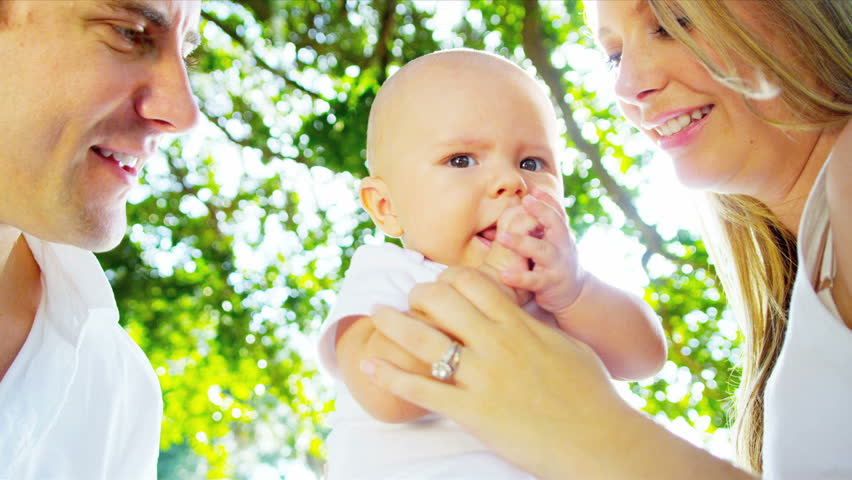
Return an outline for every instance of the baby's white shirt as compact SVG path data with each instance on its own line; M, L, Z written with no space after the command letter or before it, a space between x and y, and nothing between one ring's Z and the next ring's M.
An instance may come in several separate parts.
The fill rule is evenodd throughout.
M403 480L454 479L533 480L532 476L518 469L491 452L487 447L450 420L434 414L404 424L390 424L375 419L360 407L341 380L335 354L336 329L339 321L345 317L370 315L377 305L387 305L403 311L408 310L408 294L415 284L434 281L446 267L426 259L420 253L389 244L362 246L355 252L343 281L334 307L321 328L319 340L319 357L322 368L334 379L336 391L336 411L328 418L333 430L327 439L328 455L328 480L385 479ZM541 319L541 310L530 312ZM532 302L527 310L539 308Z

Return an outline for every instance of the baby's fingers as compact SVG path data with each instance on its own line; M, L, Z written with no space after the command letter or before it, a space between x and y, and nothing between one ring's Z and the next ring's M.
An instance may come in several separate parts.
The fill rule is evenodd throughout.
M565 211L564 207L557 198L546 192L540 188L534 185L531 185L528 194L549 205L556 210L564 212Z
M526 234L521 234L503 231L498 233L495 239L499 243L519 256L530 259L537 265L550 265L558 260L558 252L555 246L551 242L546 239L542 239Z
M531 195L527 195L522 199L522 203L524 210L537 220L545 229L545 231L568 231L568 222L567 215L563 207L558 204L552 197L538 190L534 190Z
M511 270L509 271L504 271L500 273L500 280L506 285L512 288L535 292L543 290L553 282L547 278L547 274L539 271L521 270Z
M498 220L497 228L498 232L508 232L520 235L528 235L532 232L542 229L542 226L538 220L529 213L521 206L516 206L507 209Z

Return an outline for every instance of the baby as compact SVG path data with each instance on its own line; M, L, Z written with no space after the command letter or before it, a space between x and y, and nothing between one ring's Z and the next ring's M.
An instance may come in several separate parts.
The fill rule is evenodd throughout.
M653 313L645 303L603 282L581 269L565 212L558 200L564 197L559 155L558 120L547 95L534 79L513 63L492 54L469 50L452 50L430 54L408 63L383 85L372 106L368 126L367 153L370 176L360 183L361 203L384 234L402 239L405 249L389 244L360 247L352 259L335 306L324 325L320 337L321 362L337 381L338 395L328 446L328 479L529 479L533 478L490 452L488 448L450 421L378 389L358 368L362 358L383 357L410 371L429 373L432 367L407 354L375 330L370 315L379 304L408 310L408 293L416 283L433 281L447 265L476 266L502 283L527 312L587 343L601 358L615 379L636 379L654 374L665 361L665 341Z

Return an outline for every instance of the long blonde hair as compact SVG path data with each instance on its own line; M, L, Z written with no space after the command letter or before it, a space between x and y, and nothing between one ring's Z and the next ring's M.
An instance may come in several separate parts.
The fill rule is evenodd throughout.
M771 39L762 37L741 19L726 0L647 0L661 25L674 38L688 47L716 80L743 94L746 99L764 99L776 94L801 120L795 124L781 124L769 118L761 118L771 124L790 129L820 129L837 127L847 122L852 112L852 59L849 46L852 42L852 0L767 0L749 3L750 15L772 35ZM734 428L739 463L755 472L762 472L763 410L764 390L783 343L792 286L796 270L796 238L763 203L747 195L708 194L716 228L708 229L705 243L714 259L730 303L742 326L745 342L741 379L736 396L736 420ZM779 48L791 53L809 52L787 63L778 55ZM698 33L708 48L700 47L690 32ZM803 72L810 72L816 80L816 85L809 84Z

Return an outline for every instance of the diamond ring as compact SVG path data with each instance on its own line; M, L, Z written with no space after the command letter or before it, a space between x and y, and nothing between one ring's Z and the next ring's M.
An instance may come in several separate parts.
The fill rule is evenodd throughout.
M458 366L460 358L461 344L455 341L453 341L451 345L441 360L432 364L431 371L431 375L438 380L445 381L451 378L454 374Z

